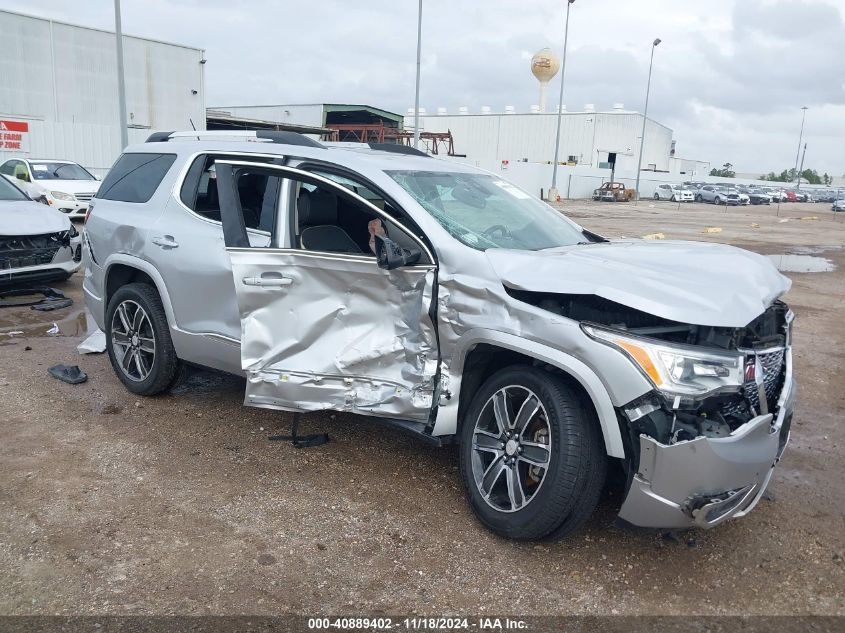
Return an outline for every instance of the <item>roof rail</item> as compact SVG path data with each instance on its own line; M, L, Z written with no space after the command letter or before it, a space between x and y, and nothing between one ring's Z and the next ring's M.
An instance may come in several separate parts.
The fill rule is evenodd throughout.
M322 144L299 133L287 131L265 130L199 130L197 131L185 131L157 132L150 135L145 142L165 142L173 140L221 140L267 142L280 144L304 146L318 148L326 148Z
M150 136L144 141L148 143L155 142L164 142L169 141L170 135L175 132L171 131L169 132L153 132Z
M401 154L425 157L429 157L429 155L418 149L406 145L395 143L368 143L369 147L374 150L382 151Z

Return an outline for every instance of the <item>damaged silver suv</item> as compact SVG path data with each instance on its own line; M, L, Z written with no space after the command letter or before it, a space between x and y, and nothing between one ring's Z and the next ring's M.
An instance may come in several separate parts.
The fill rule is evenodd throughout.
M376 417L435 443L459 442L461 471L469 504L482 523L496 533L516 539L558 538L580 526L593 513L609 467L621 467L627 478L620 518L640 527L711 527L749 512L760 499L789 438L794 393L790 341L793 314L779 299L791 285L765 257L728 246L674 241L608 240L580 227L560 213L493 174L432 158L403 146L322 144L290 132L155 134L147 143L126 149L102 184L87 217L84 244L86 302L107 338L109 356L119 379L134 393L151 396L169 389L185 363L246 375L246 405L297 412L336 410Z

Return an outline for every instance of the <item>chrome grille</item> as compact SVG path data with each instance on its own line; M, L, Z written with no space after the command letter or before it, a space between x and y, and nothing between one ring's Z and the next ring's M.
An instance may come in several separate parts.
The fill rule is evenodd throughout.
M778 348L755 355L760 361L764 373L763 378L763 383L768 402L769 410L773 409L782 384L785 352L784 348ZM760 408L759 397L756 382L750 381L745 383L746 394L752 406L759 412Z
M87 193L78 193L74 194L77 199L77 200L87 202L91 200L94 196L96 192L89 192Z

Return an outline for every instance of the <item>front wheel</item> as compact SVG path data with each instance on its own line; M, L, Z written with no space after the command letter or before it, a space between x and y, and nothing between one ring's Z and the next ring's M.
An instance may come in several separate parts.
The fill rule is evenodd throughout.
M654 196L654 200L660 200L660 197L658 193L655 193Z
M179 377L180 363L173 346L164 309L156 289L147 284L131 283L118 289L109 301L105 322L105 331L108 354L115 373L129 391L139 395L151 396L168 390Z
M671 199L672 202L677 202L677 198L674 194Z
M719 205L721 204L721 199L718 197L716 197L714 201L714 204Z
M583 524L594 510L604 483L606 458L595 413L558 375L534 367L518 366L501 370L486 381L474 396L461 428L461 471L468 501L475 515L488 529L504 537L522 540L563 537Z

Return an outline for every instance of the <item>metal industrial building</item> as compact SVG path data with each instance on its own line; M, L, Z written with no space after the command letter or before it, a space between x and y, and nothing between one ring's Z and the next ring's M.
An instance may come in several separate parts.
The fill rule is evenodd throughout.
M121 150L118 99L115 33L7 11L0 12L0 125L14 132L4 133L0 147L0 161L14 156L67 159L76 161L100 176L107 171ZM123 35L129 142L141 141L154 131L191 129L191 122L198 129L205 129L204 51L200 49Z
M326 140L337 140L347 142L391 142L384 137L403 131L403 119L401 115L368 105L344 104L283 104L275 105L217 106L207 109L208 129L266 128L295 131L318 136Z
M438 114L421 116L421 128L427 132L451 132L458 152L466 155L467 159L487 167L499 164L503 161L513 162L545 163L553 160L557 120L557 113L515 113L511 108L502 113L493 112L445 114L441 107ZM636 171L643 119L642 113L626 110L618 103L612 110L599 112L589 105L581 112L563 112L561 122L559 160L573 165L604 167L615 158L617 169L624 171ZM642 169L651 171L670 172L673 166L673 130L649 118L646 124L646 138L643 154Z

